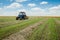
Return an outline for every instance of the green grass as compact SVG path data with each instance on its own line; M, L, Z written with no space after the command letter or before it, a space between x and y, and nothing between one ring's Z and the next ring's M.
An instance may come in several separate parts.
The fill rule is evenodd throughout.
M54 18L60 20L60 17L56 18Z
M24 28L37 22L41 20L43 18L35 18L37 19L26 20L21 23L19 23L15 25L13 25L6 27L0 29L0 39L1 39L7 36L20 30Z
M34 30L32 34L26 39L28 40L40 40L40 35L45 27L44 27L46 23L46 22L43 24L38 26L38 28Z
M28 21L26 20L16 20L15 17L0 17L0 28L1 28L13 25L21 23L25 21ZM31 20L35 18L36 17L31 17L27 20ZM7 20L8 20L8 21L7 22ZM12 24L12 22L13 22L13 23Z
M52 40L57 40L57 35L56 28L57 26L53 18L52 18L48 20L48 25L50 32L49 37L50 35L49 39Z
M60 25L57 21L56 23L56 20L60 20L60 18L50 18L46 17L49 19L47 20L42 24L37 26L37 28L32 30L32 33L28 36L26 36L26 40L59 40L60 38ZM0 40L1 40L6 37L7 37L12 34L18 32L23 29L38 22L47 18L43 17L31 17L27 20L16 20L15 17L0 17Z
M14 16L10 17L10 16L5 17L7 16L3 16L1 17L0 15L0 22L5 22L14 21L15 19L15 17Z
M55 28L56 26L54 19L50 18L49 17L48 21L47 21L43 24L41 25L35 30L33 32L27 39L28 40L57 40L57 33L55 29L57 28Z

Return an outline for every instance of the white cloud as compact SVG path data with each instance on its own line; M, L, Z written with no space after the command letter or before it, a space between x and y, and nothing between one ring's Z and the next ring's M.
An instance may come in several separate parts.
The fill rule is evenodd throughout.
M60 15L60 5L56 6L49 8L49 11L52 13L57 13L58 14L59 13Z
M24 2L28 0L26 0L14 0L17 2Z
M60 5L56 6L55 6L48 9L50 14L51 15L55 15L60 16Z
M18 8L22 7L22 5L18 3L13 3L10 5L6 7L9 8Z
M42 16L46 15L46 14L45 10L38 7L33 7L35 8L31 8L31 11L33 16Z
M23 11L21 12L26 12L26 9L21 9L16 11L20 12Z
M39 10L42 10L40 8L36 7L34 8L30 9L35 11Z
M24 6L18 3L13 3L8 6L4 6L3 8L0 8L1 9L3 10L0 10L0 16L16 16L18 11L16 11Z
M3 16L17 16L20 11L23 11L26 12L26 13L28 16L60 16L60 5L49 8L48 9L43 9L39 7L32 7L29 11L28 9L24 9L25 8L17 9L15 10L14 9L12 10L12 8L18 8L24 5L22 5L18 3L12 3L11 5L8 6L5 6L4 8L0 8L1 11L0 11L0 15L3 15ZM11 8L10 10L9 8ZM2 9L2 10L1 9ZM12 11L11 10L12 10Z
M39 4L48 4L48 2L44 1L43 1Z
M33 7L37 6L35 5L37 4L31 3L29 4L28 5L28 6Z
M52 7L49 9L54 10L60 10L60 5Z

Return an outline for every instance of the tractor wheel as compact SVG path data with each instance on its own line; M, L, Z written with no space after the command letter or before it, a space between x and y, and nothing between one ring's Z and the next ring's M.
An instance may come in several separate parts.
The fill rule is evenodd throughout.
M16 17L16 20L20 19L18 18L20 17Z

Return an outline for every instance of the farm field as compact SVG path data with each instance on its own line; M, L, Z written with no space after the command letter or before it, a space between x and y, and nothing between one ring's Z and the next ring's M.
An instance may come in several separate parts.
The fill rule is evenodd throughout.
M13 17L7 17L9 16L5 17L7 16L2 17L1 15L0 20L0 40L60 40L60 17L29 17L29 19L25 20L18 20L14 19L17 18L12 16Z

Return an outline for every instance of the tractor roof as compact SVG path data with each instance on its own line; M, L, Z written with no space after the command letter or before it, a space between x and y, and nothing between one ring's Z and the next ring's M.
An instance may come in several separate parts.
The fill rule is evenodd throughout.
M24 12L20 12L19 15L26 15L26 13Z
M26 13L24 12L19 12L22 13Z

